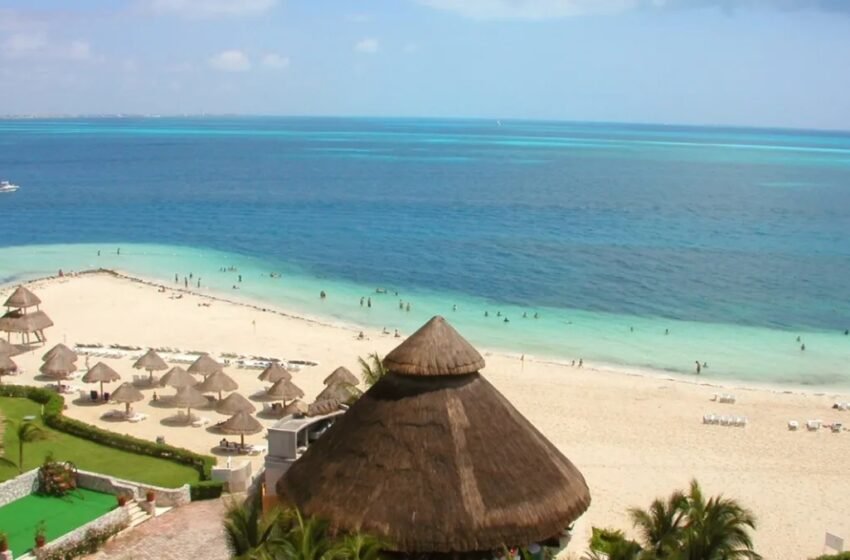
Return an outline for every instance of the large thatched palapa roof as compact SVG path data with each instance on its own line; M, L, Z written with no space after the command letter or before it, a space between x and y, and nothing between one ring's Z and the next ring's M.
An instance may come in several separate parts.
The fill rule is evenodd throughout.
M385 364L389 372L374 385L314 443L277 483L277 493L307 514L327 519L335 530L368 532L388 541L391 549L408 553L454 553L497 550L504 546L523 546L556 536L589 508L590 496L585 480L576 467L499 393L477 370L484 366L484 358L443 319L436 316L386 357Z
M41 301L35 294L22 285L17 287L13 293L7 299L4 304L7 308L26 308L40 305Z
M323 383L326 385L341 384L353 385L355 386L359 384L359 380L351 371L344 367L340 366L324 379Z
M13 310L0 317L0 331L6 332L23 333L31 333L43 330L54 325L52 321L43 311L37 311L25 314L17 310Z

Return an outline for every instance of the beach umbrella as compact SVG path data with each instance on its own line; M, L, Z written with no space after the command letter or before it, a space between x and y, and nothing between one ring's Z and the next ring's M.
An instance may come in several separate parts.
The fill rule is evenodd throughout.
M238 389L238 384L230 377L222 371L218 371L207 376L205 380L195 387L200 393L218 393L218 399L221 400L223 391L234 391Z
M47 361L55 356L60 355L68 358L70 361L75 362L78 360L78 356L76 352L64 344L63 343L59 343L45 353L42 357L42 361Z
M102 362L98 362L97 364L88 370L86 374L82 377L82 381L86 383L100 383L100 391L101 399L103 396L103 384L120 380L120 376L116 371L106 364Z
M325 399L323 400L318 400L307 407L306 414L309 417L325 415L336 411L340 409L340 405L344 403L336 399Z
M187 408L187 416L191 422L191 408L200 408L208 404L207 398L191 386L179 387L176 393L171 399L171 406L178 408Z
M482 356L441 317L435 317L383 359L388 373L368 389L291 467L276 483L277 496L306 515L324 519L339 532L365 531L391 544L391 551L412 555L453 554L521 546L555 537L585 512L590 504L590 493L581 472L478 372L485 366ZM356 485L346 473L358 473Z
M307 404L297 398L284 407L282 412L282 416L285 416L297 414L303 414L307 413L309 408Z
M281 379L269 388L265 393L266 399L269 400L275 400L286 401L304 397L304 392L292 382L284 379Z
M152 377L153 371L164 371L168 369L168 365L166 363L153 349L149 349L146 353L141 356L132 366L136 369L143 369L149 371L149 384L153 384L153 379Z
M0 354L0 376L8 375L17 371L18 367L13 360L9 356L4 354Z
M27 350L24 347L16 345L10 343L4 339L0 338L0 355L3 355L11 357L24 353Z
M159 382L161 386L170 386L176 388L180 388L195 385L199 382L195 377L179 366L175 366L162 377Z
M4 304L8 308L16 308L20 309L37 306L41 304L41 300L32 292L23 286L22 285L17 287L11 295L7 299Z
M131 382L123 382L110 396L110 400L119 403L126 403L125 414L129 414L130 404L144 400L144 396Z
M272 362L269 366L264 369L262 373L258 377L258 379L265 382L275 383L282 379L291 380L293 376L277 362Z
M59 389L61 390L61 381L66 378L77 369L75 365L68 355L57 354L43 363L39 370L43 374L53 378L57 380Z
M256 408L250 401L240 394L234 392L216 403L215 411L219 413L230 416L239 412L245 412L252 413L256 411Z
M325 378L323 382L325 385L344 384L355 386L359 384L359 380L351 371L346 368L341 366L332 372L329 376Z
M223 370L223 366L213 359L210 355L205 353L200 355L188 368L188 372L194 374L200 374L205 377L212 374Z
M248 412L242 411L235 414L225 421L219 427L220 431L227 434L240 435L240 446L244 448L244 436L261 432L264 426Z
M316 401L319 401L332 399L343 403L347 403L359 397L361 393L357 388L349 384L340 383L337 383L326 386L316 397Z

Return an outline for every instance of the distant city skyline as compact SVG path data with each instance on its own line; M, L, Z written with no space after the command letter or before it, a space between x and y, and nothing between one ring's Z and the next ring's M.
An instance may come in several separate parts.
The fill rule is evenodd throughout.
M367 0L362 2L289 0L80 0L70 3L57 0L0 0L0 115L137 114L219 114L309 116L442 117L717 125L850 130L850 75L846 70L850 52L850 2L825 0Z

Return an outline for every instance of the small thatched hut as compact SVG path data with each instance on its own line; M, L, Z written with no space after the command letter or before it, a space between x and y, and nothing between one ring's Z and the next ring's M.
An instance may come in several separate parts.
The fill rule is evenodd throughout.
M384 362L389 373L379 380L276 482L277 495L299 507L305 514L327 519L334 530L368 532L388 541L390 550L414 554L466 554L500 550L504 546L523 546L557 536L587 509L591 499L585 480L576 467L501 395L478 371L485 366L482 356L441 317L435 317L388 355Z
M6 332L8 337L13 333L20 334L22 342L28 344L30 340L30 335L34 334L38 342L46 342L43 330L53 325L52 320L42 311L38 307L41 303L40 299L24 286L18 286L14 292L7 299L4 304L7 308L7 312L0 318L0 331ZM35 311L28 311L30 307L35 307Z

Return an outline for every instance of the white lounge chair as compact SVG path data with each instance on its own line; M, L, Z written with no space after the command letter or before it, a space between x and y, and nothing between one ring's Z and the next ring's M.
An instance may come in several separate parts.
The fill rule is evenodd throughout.
M195 419L192 421L192 426L195 427L203 427L209 424L210 420L204 417L200 417Z
M843 427L842 423L838 422L833 422L831 426L830 427L832 432L834 433L838 433L842 431Z
M808 420L806 424L807 429L810 431L818 431L820 428L822 423L821 420Z
M797 431L799 427L799 423L794 420L790 420L792 421L788 421L788 430L791 431Z
M262 444L255 444L248 447L248 451L250 455L258 455L267 451L267 446Z

